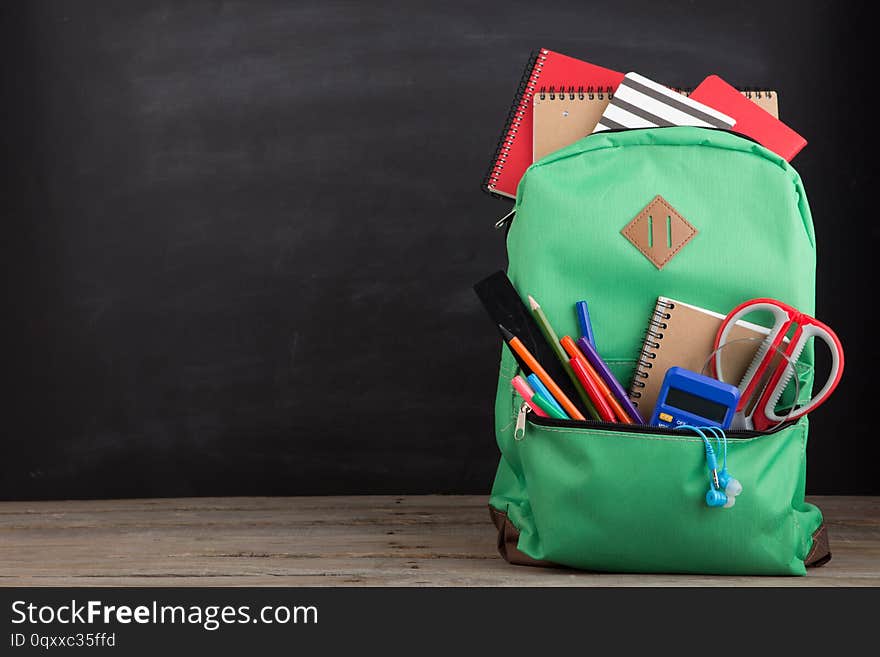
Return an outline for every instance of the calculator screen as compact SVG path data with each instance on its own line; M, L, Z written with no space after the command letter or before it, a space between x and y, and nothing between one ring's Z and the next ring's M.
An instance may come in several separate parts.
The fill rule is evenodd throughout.
M706 399L670 386L664 404L710 420L722 424L728 411L728 407L723 404Z

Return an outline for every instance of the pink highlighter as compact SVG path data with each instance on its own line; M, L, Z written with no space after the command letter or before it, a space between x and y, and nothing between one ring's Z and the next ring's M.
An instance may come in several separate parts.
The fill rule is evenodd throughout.
M521 376L515 376L511 382L514 388L520 395L534 413L540 417L548 417L547 413L542 410L538 405L531 402L534 392L532 389Z

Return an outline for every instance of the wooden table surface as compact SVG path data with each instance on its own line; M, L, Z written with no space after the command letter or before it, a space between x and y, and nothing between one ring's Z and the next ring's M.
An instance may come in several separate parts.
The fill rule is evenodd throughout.
M196 586L349 586L372 585L411 586L481 586L728 585L789 586L880 585L880 497L812 497L824 511L830 534L833 561L802 578L781 578L592 574L563 569L545 569L507 565L498 555L484 496L360 496L356 497L213 498L37 502L0 502L0 586L112 586L117 585Z

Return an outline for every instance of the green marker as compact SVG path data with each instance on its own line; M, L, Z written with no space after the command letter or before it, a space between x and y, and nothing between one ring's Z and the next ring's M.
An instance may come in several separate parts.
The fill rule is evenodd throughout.
M568 415L558 409L539 392L535 391L529 403L534 403L550 417L557 419L570 419Z

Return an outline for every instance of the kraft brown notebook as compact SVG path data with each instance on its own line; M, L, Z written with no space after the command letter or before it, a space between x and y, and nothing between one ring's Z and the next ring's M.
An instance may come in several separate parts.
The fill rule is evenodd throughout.
M630 398L644 417L649 418L652 414L666 372L670 367L678 366L701 374L713 351L715 337L725 316L687 303L664 297L659 297L648 325L646 336L629 392ZM747 322L739 321L732 331L721 361L725 380L736 385L741 379L752 360L764 336L769 333L769 329ZM758 338L752 340L736 341L744 338Z
M571 87L559 90L552 87L540 89L533 97L533 160L536 161L592 133L610 100L611 94L601 91ZM773 116L778 119L778 96L775 91L761 90L759 91L742 91L744 95Z

